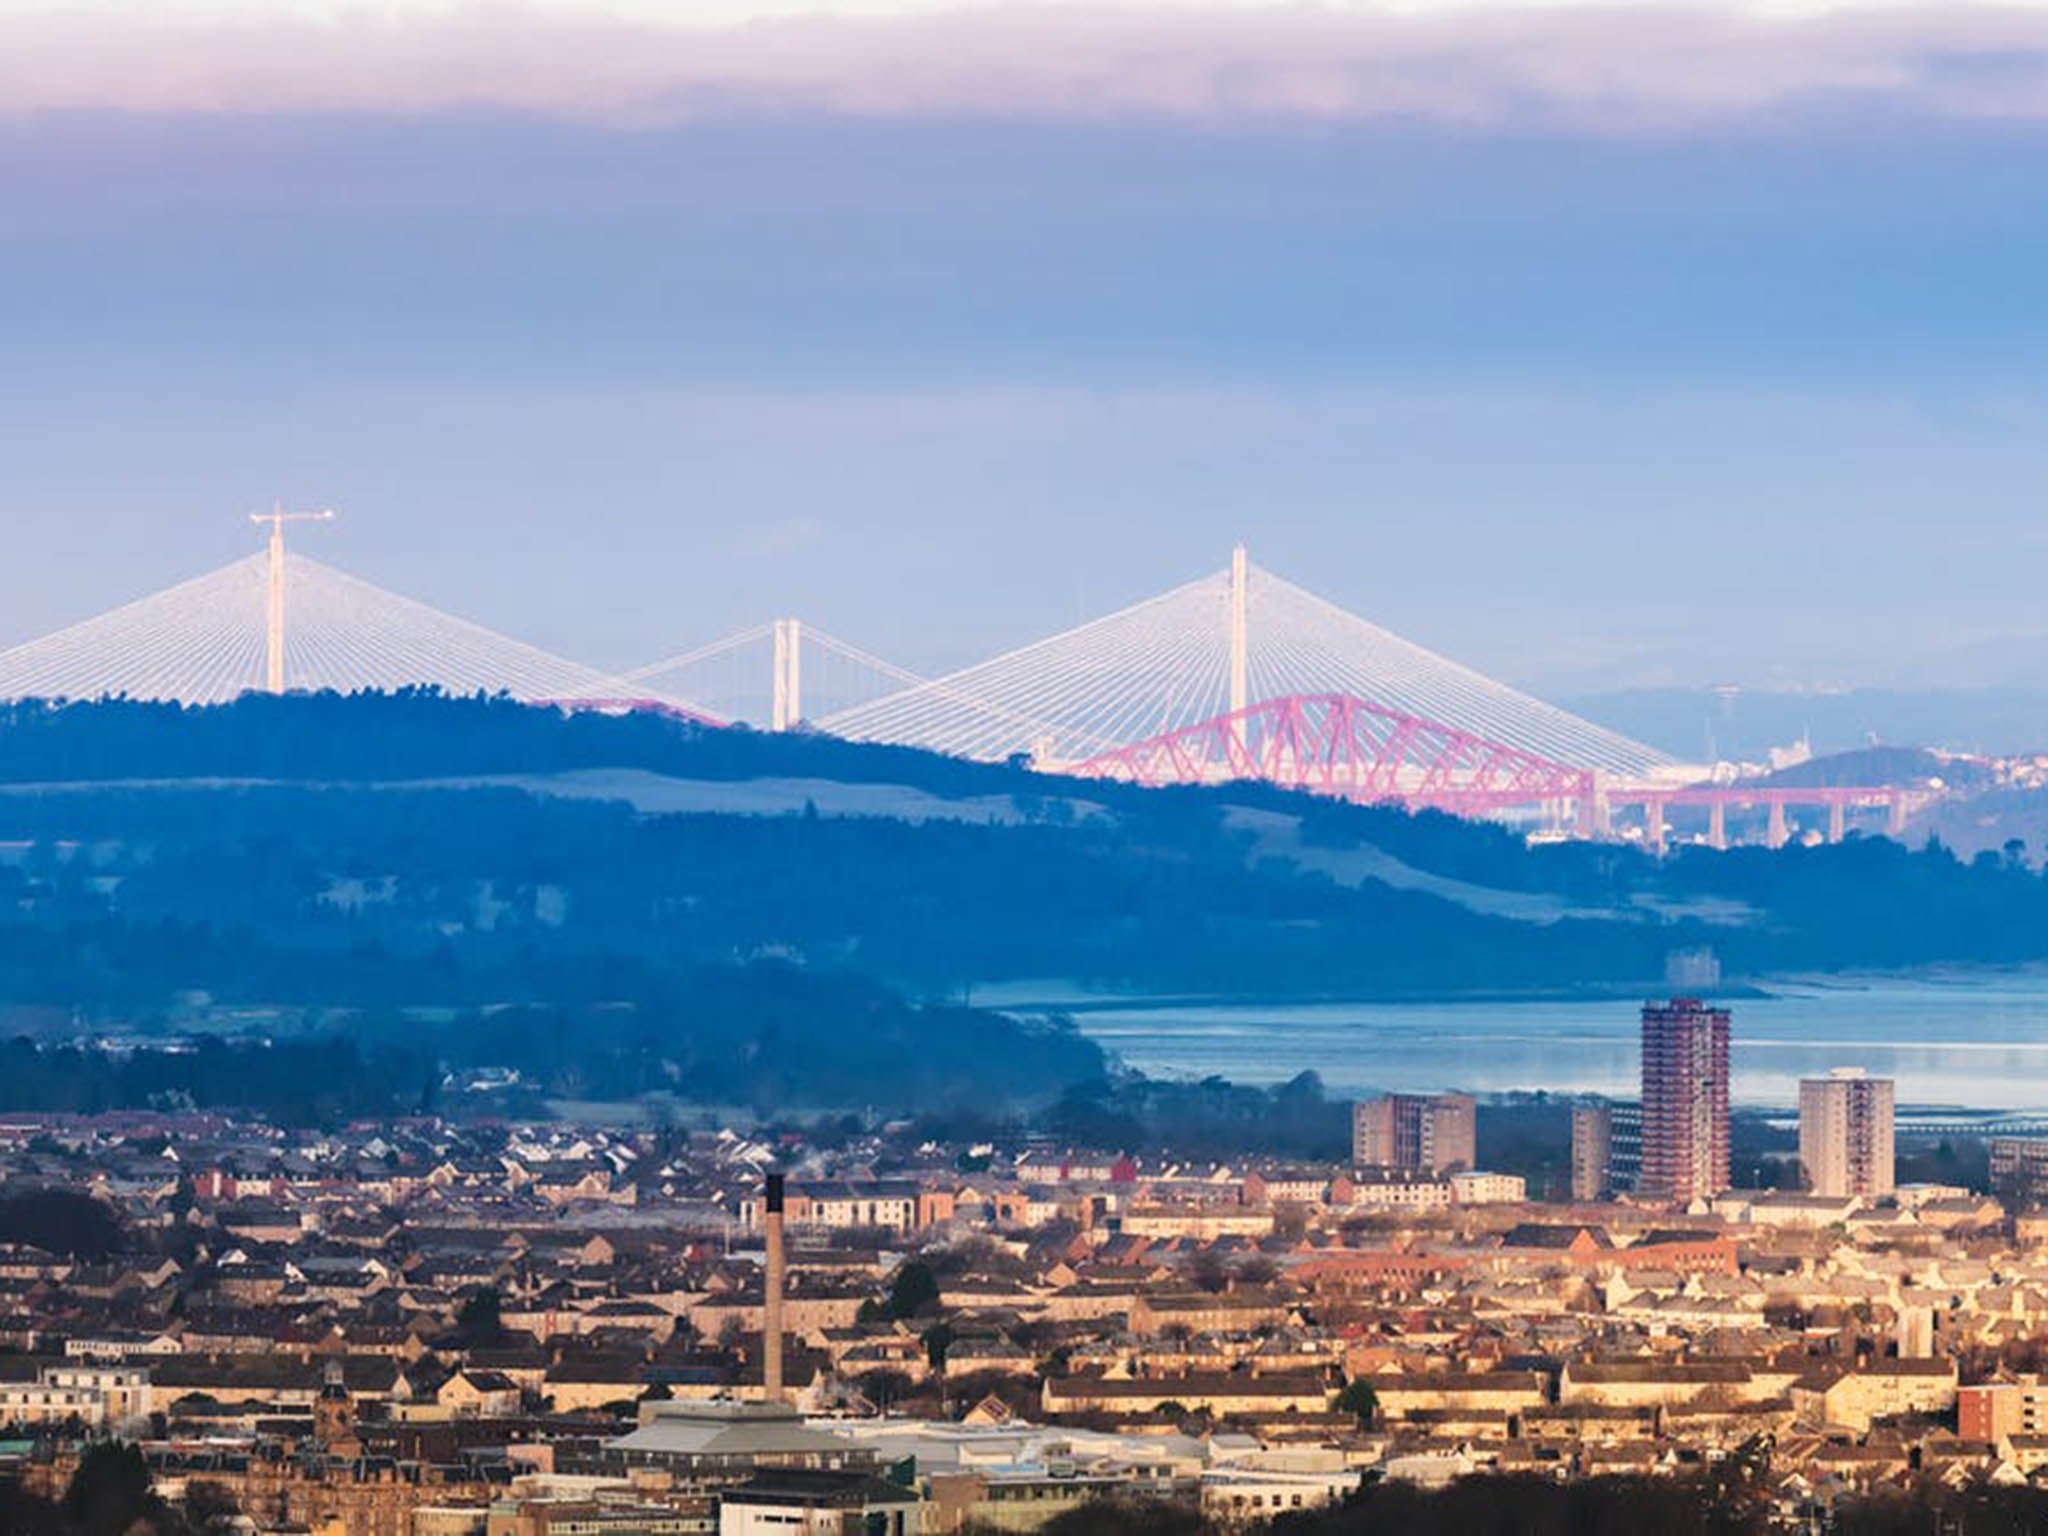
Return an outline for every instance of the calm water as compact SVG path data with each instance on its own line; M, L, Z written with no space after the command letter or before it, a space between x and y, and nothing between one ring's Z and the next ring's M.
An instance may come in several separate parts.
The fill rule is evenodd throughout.
M1076 1014L1081 1029L1133 1066L1160 1075L1220 1075L1242 1082L1272 1082L1313 1067L1334 1091L1366 1088L1587 1091L1633 1096L1638 1087L1639 1003L1591 1002L1336 1003L1308 1005L1133 1005ZM1733 1088L1738 1103L1787 1105L1795 1102L1797 1079L1852 1065L1895 1079L1900 1103L2048 1111L2048 972L2032 972L1774 985L1770 997L1733 1001Z

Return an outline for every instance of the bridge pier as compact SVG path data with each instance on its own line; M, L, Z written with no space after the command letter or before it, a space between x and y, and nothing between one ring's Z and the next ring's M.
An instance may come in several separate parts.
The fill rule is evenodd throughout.
M1709 809L1709 824L1708 839L1710 846L1718 850L1725 850L1728 846L1726 823L1726 802L1718 796L1712 800Z
M1660 856L1666 852L1666 833L1664 800L1657 795L1645 798L1644 807L1645 829L1645 844L1655 853Z
M1887 799L1887 832L1894 837L1902 837L1906 829L1907 812L1905 795L1902 790L1894 789L1889 792Z
M1834 798L1829 803L1827 841L1831 844L1839 844L1844 840L1846 829L1846 804L1841 798Z
M1584 790L1578 798L1573 811L1576 834L1581 838L1606 839L1612 831L1611 812L1601 774L1596 770L1588 775Z
M1769 805L1769 816L1766 842L1768 847L1775 849L1783 848L1789 839L1789 834L1784 801L1773 796Z

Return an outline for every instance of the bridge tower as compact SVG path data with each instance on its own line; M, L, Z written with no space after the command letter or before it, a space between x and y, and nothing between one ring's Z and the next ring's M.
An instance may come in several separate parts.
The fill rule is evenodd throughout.
M777 732L787 731L802 721L801 688L801 662L802 628L800 620L793 617L773 621L773 682L771 717L772 729Z
M334 520L336 514L331 508L312 513L287 513L279 501L267 514L251 514L252 523L269 525L266 625L266 691L280 695L284 690L285 615L285 560L284 523L296 521L321 522Z
M1230 712L1234 714L1243 711L1248 705L1248 583L1249 565L1246 545L1240 541L1233 549L1230 573L1229 603L1230 647Z

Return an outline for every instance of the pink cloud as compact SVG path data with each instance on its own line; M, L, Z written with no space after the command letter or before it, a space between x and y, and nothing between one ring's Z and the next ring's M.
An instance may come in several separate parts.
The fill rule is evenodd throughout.
M1950 117L2048 117L2048 13L1999 7L1882 8L1783 20L1668 6L1419 14L1300 8L989 5L918 17L792 20L700 29L582 20L489 6L436 19L199 25L94 18L76 11L0 23L0 110L122 109L146 112L426 111L480 106L634 124L672 121L732 110L793 109L873 116L970 115L1045 118L1160 117L1407 118L1487 125L1541 120L1594 129L1676 128L1849 99Z

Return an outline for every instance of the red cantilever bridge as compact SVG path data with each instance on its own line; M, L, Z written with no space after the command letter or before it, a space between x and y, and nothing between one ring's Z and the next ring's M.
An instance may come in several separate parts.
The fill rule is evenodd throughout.
M1076 776L1107 778L1151 787L1253 780L1369 803L1386 803L1465 816L1534 812L1586 834L1608 828L1614 809L1633 806L1642 812L1645 841L1663 848L1670 811L1681 807L1705 810L1709 843L1726 847L1728 811L1762 809L1767 815L1766 841L1775 848L1789 840L1788 810L1796 807L1826 810L1829 842L1843 839L1851 811L1880 811L1887 831L1902 832L1906 816L1928 793L1894 786L1767 786L1626 783L1346 694L1283 696L1101 753L1065 769Z
M1113 778L1147 786L1256 780L1368 802L1392 802L1464 815L1488 815L1513 808L1587 800L1595 793L1596 772L1568 766L1349 694L1286 695L1104 752L1067 769L1078 776Z

